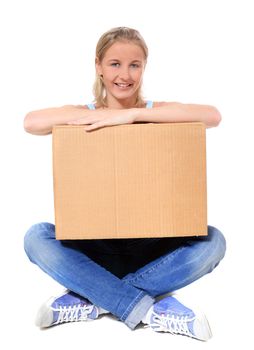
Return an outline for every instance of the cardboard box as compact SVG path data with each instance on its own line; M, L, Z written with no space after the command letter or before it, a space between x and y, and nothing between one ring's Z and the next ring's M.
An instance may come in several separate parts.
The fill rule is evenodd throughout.
M207 234L206 154L205 125L201 123L136 123L101 128L87 133L82 126L54 126L53 131L53 160L54 192L56 239L90 239L195 236Z

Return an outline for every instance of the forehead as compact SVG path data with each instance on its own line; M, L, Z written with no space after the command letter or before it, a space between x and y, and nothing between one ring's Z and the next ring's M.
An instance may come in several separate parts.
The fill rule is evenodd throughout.
M103 59L107 60L112 59L125 60L123 59L134 60L141 60L141 61L145 59L143 49L138 45L134 43L128 42L117 42L110 46L109 48L106 52Z

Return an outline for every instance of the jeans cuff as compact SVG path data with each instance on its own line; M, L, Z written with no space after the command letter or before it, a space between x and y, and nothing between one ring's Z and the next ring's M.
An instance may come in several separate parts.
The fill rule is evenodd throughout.
M134 329L140 322L146 314L149 309L153 304L155 300L151 297L147 295L145 295L136 305L128 316L124 322L130 329Z

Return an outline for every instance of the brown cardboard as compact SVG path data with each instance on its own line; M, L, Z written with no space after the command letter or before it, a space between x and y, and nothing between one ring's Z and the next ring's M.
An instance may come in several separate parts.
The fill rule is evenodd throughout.
M144 237L196 236L207 234L206 157L205 127L203 123L143 123L139 124L129 124L106 127L86 133L83 126L54 126L53 131L53 161L56 238L61 239L139 238Z

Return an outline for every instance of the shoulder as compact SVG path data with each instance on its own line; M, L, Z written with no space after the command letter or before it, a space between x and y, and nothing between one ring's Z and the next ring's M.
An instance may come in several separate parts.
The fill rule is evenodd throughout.
M64 105L60 108L68 109L72 108L73 110L73 108L82 109L88 109L87 105Z
M153 107L165 107L175 105L181 105L181 103L177 102L168 102L162 101L164 102L155 102L153 103Z
M162 102L154 101L153 103L153 107L161 107L166 105L167 103L166 102Z

